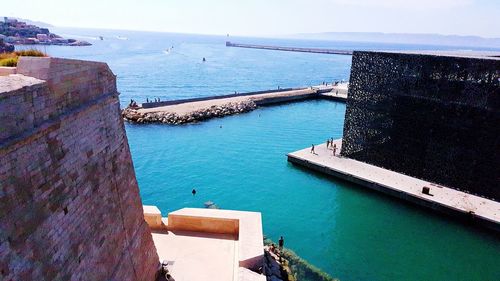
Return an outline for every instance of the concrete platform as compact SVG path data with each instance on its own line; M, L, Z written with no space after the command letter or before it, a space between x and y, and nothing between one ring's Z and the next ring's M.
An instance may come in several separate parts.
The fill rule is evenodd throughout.
M485 226L496 231L500 231L500 202L494 201L422 180L348 158L339 157L338 154L341 148L341 140L334 140L337 147L337 156L333 156L332 149L327 149L325 143L315 146L315 154L310 152L311 147L288 154L288 161L339 178L382 192L395 197L451 215L468 220ZM429 187L431 196L422 193L422 187Z
M211 281L215 280L226 281L236 281L234 268L238 266L235 259L237 248L237 242L232 235L203 233L203 235L196 232L177 231L157 232L153 231L152 235L161 262L162 261L169 261L168 269L176 281Z
M226 210L186 208L169 213L168 218L161 218L161 214L155 206L143 206L145 219L152 231L154 243L161 261L168 261L168 268L175 280L198 281L218 280L223 281L266 281L266 276L251 271L261 267L264 253L261 214L257 212L250 212Z
M262 229L261 214L257 212L249 212L228 210L210 209L184 208L168 214L168 228L171 229L234 235L238 242L238 256L239 266L247 268L253 268L261 262L264 254L263 247L263 234Z

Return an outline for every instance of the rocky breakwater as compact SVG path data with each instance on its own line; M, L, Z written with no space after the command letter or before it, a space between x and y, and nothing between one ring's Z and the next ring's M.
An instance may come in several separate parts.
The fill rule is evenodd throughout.
M279 251L273 246L270 247L265 245L264 250L264 257L262 269L262 274L266 276L266 281L296 281L290 269L287 265L287 261L281 257Z
M264 255L261 273L266 276L266 281L339 281L339 280L330 276L300 257L288 248L283 248L281 249L277 248L272 240L266 238L264 241Z
M144 112L139 108L134 108L128 107L121 112L124 120L134 123L157 123L172 124L176 125L196 122L218 117L222 117L251 111L256 108L256 104L250 100L244 100L242 101L228 102L228 103L217 105L213 105L209 107L199 109L185 113L181 113L174 111L176 110L170 111Z

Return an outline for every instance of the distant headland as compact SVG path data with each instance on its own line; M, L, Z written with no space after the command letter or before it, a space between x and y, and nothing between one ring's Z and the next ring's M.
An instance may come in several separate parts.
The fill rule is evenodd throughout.
M19 45L31 45L35 44L50 45L79 46L86 46L93 45L88 42L69 38L65 38L50 32L48 28L44 27L40 27L17 19L5 17L0 22L0 40L8 44Z

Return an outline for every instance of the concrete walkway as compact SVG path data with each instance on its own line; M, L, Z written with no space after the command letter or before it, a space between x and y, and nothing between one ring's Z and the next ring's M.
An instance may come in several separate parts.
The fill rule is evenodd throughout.
M405 200L449 214L465 218L484 225L497 231L500 231L500 202L494 201L422 180L408 176L392 171L351 159L338 156L341 146L341 140L334 141L337 147L337 156L334 156L332 150L327 148L325 143L315 146L315 154L310 153L311 147L288 154L288 161L337 177L368 187ZM422 193L422 187L429 187L431 196Z
M175 113L179 115L184 115L199 110L212 107L210 106L221 106L230 103L235 103L249 100L254 102L258 105L265 105L271 101L282 102L291 101L297 99L303 99L312 98L316 95L317 89L315 88L308 88L306 89L296 90L252 95L248 96L240 96L221 99L214 99L201 101L189 102L178 104L158 107L150 108L142 108L137 110L138 113L167 112Z

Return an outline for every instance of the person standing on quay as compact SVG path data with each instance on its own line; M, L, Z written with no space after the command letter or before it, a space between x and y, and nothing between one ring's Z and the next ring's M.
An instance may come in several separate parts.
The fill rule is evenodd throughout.
M330 145L330 139L327 139L326 144L326 148L328 149Z
M336 144L333 144L333 156L336 156L336 151L337 149Z
M310 153L316 154L315 153L315 148L313 143L311 149Z

